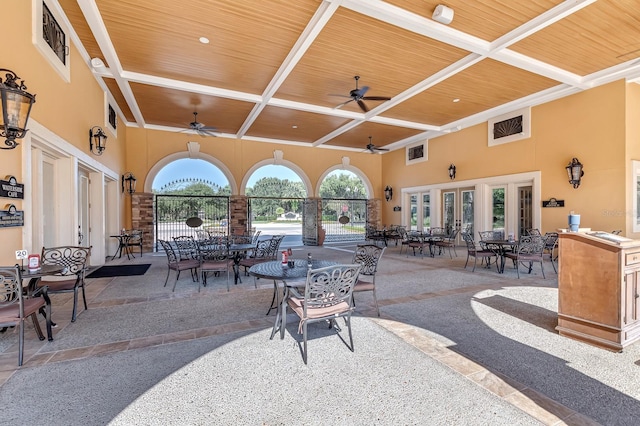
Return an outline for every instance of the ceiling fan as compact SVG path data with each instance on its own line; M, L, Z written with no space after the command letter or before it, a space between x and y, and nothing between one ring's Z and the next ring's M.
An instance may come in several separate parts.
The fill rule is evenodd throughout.
M204 124L197 121L197 112L194 112L194 118L193 122L189 123L189 130L195 131L197 133L202 136L210 136L214 137L218 136L213 132L217 132L217 127L207 126Z
M370 111L363 101L365 100L369 100L386 101L391 99L390 97L376 96L364 96L369 89L368 85L358 88L358 81L361 77L356 75L354 78L356 82L356 88L350 91L349 97L350 99L334 107L334 109L340 108L348 103L355 101L364 112ZM342 95L336 95L339 96L344 96Z
M386 152L390 150L389 149L377 147L372 142L372 136L369 136L369 142L366 147L366 151L367 150L372 153L382 152Z

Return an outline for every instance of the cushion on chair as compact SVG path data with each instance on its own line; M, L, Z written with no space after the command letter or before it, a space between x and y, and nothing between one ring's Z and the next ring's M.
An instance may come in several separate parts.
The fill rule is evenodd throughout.
M223 260L222 261L206 260L201 264L200 269L203 270L218 270L226 268L231 265L231 262Z
M54 281L41 280L39 284L40 287L46 285L49 287L49 291L53 292L58 291L73 290L75 287L77 281L80 285L81 282L78 282L76 278L72 278L74 279L70 279Z
M15 323L20 317L19 310L19 306L16 302L16 304L4 306L0 307L0 323ZM23 300L25 317L32 314L32 313L37 312L40 308L45 306L45 300L41 297L35 297L33 298L24 298Z
M355 292L360 291L370 291L374 290L375 286L374 283L366 281L358 280L355 284L353 291Z
M177 271L181 271L185 270L198 268L200 266L200 262L199 261L194 259L189 259L191 260L183 260L169 265L170 268Z
M350 307L348 303L343 301L333 305L322 307L318 307L308 308L306 318L319 318L348 311ZM304 299L294 297L290 297L287 301L292 310L301 318L304 318Z

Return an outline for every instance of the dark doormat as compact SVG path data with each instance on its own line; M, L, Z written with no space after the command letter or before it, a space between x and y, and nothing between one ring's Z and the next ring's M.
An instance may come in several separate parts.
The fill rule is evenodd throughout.
M129 276L144 275L148 269L152 264L137 264L135 265L103 266L94 271L87 276L87 278L117 277L118 276Z

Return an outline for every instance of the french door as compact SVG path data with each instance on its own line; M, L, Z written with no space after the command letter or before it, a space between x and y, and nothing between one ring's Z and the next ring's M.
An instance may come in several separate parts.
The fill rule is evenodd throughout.
M473 234L474 230L474 188L458 188L442 190L442 225L448 233L455 229L461 232L469 231ZM458 235L458 243L462 241L460 235Z

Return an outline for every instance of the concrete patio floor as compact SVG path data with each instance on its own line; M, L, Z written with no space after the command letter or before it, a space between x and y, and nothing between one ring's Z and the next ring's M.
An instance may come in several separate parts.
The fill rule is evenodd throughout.
M87 279L88 311L81 309L76 322L71 324L72 295L53 295L54 342L38 342L31 324L27 326L25 364L17 368L17 333L13 328L0 335L0 402L3 406L2 424L92 425L107 424L350 424L505 424L600 424L633 425L640 419L640 345L632 345L620 353L610 352L557 335L557 276L546 262L544 280L538 267L518 279L510 265L502 275L494 269L464 267L467 252L461 246L453 260L445 253L434 258L400 254L400 247L392 245L384 252L376 280L382 317L376 317L370 293L357 294L353 327L355 352L350 352L340 339L320 324L310 328L309 364L302 361L295 317L291 315L284 340L269 338L275 314L265 316L274 290L272 283L247 277L228 292L223 277L213 278L201 292L185 271L172 293L173 271L167 288L163 286L167 269L164 254L146 253L131 260L117 259L107 264L152 263L144 276ZM310 251L315 258L349 263L354 245L328 245L324 247L294 247L294 257L303 258Z

